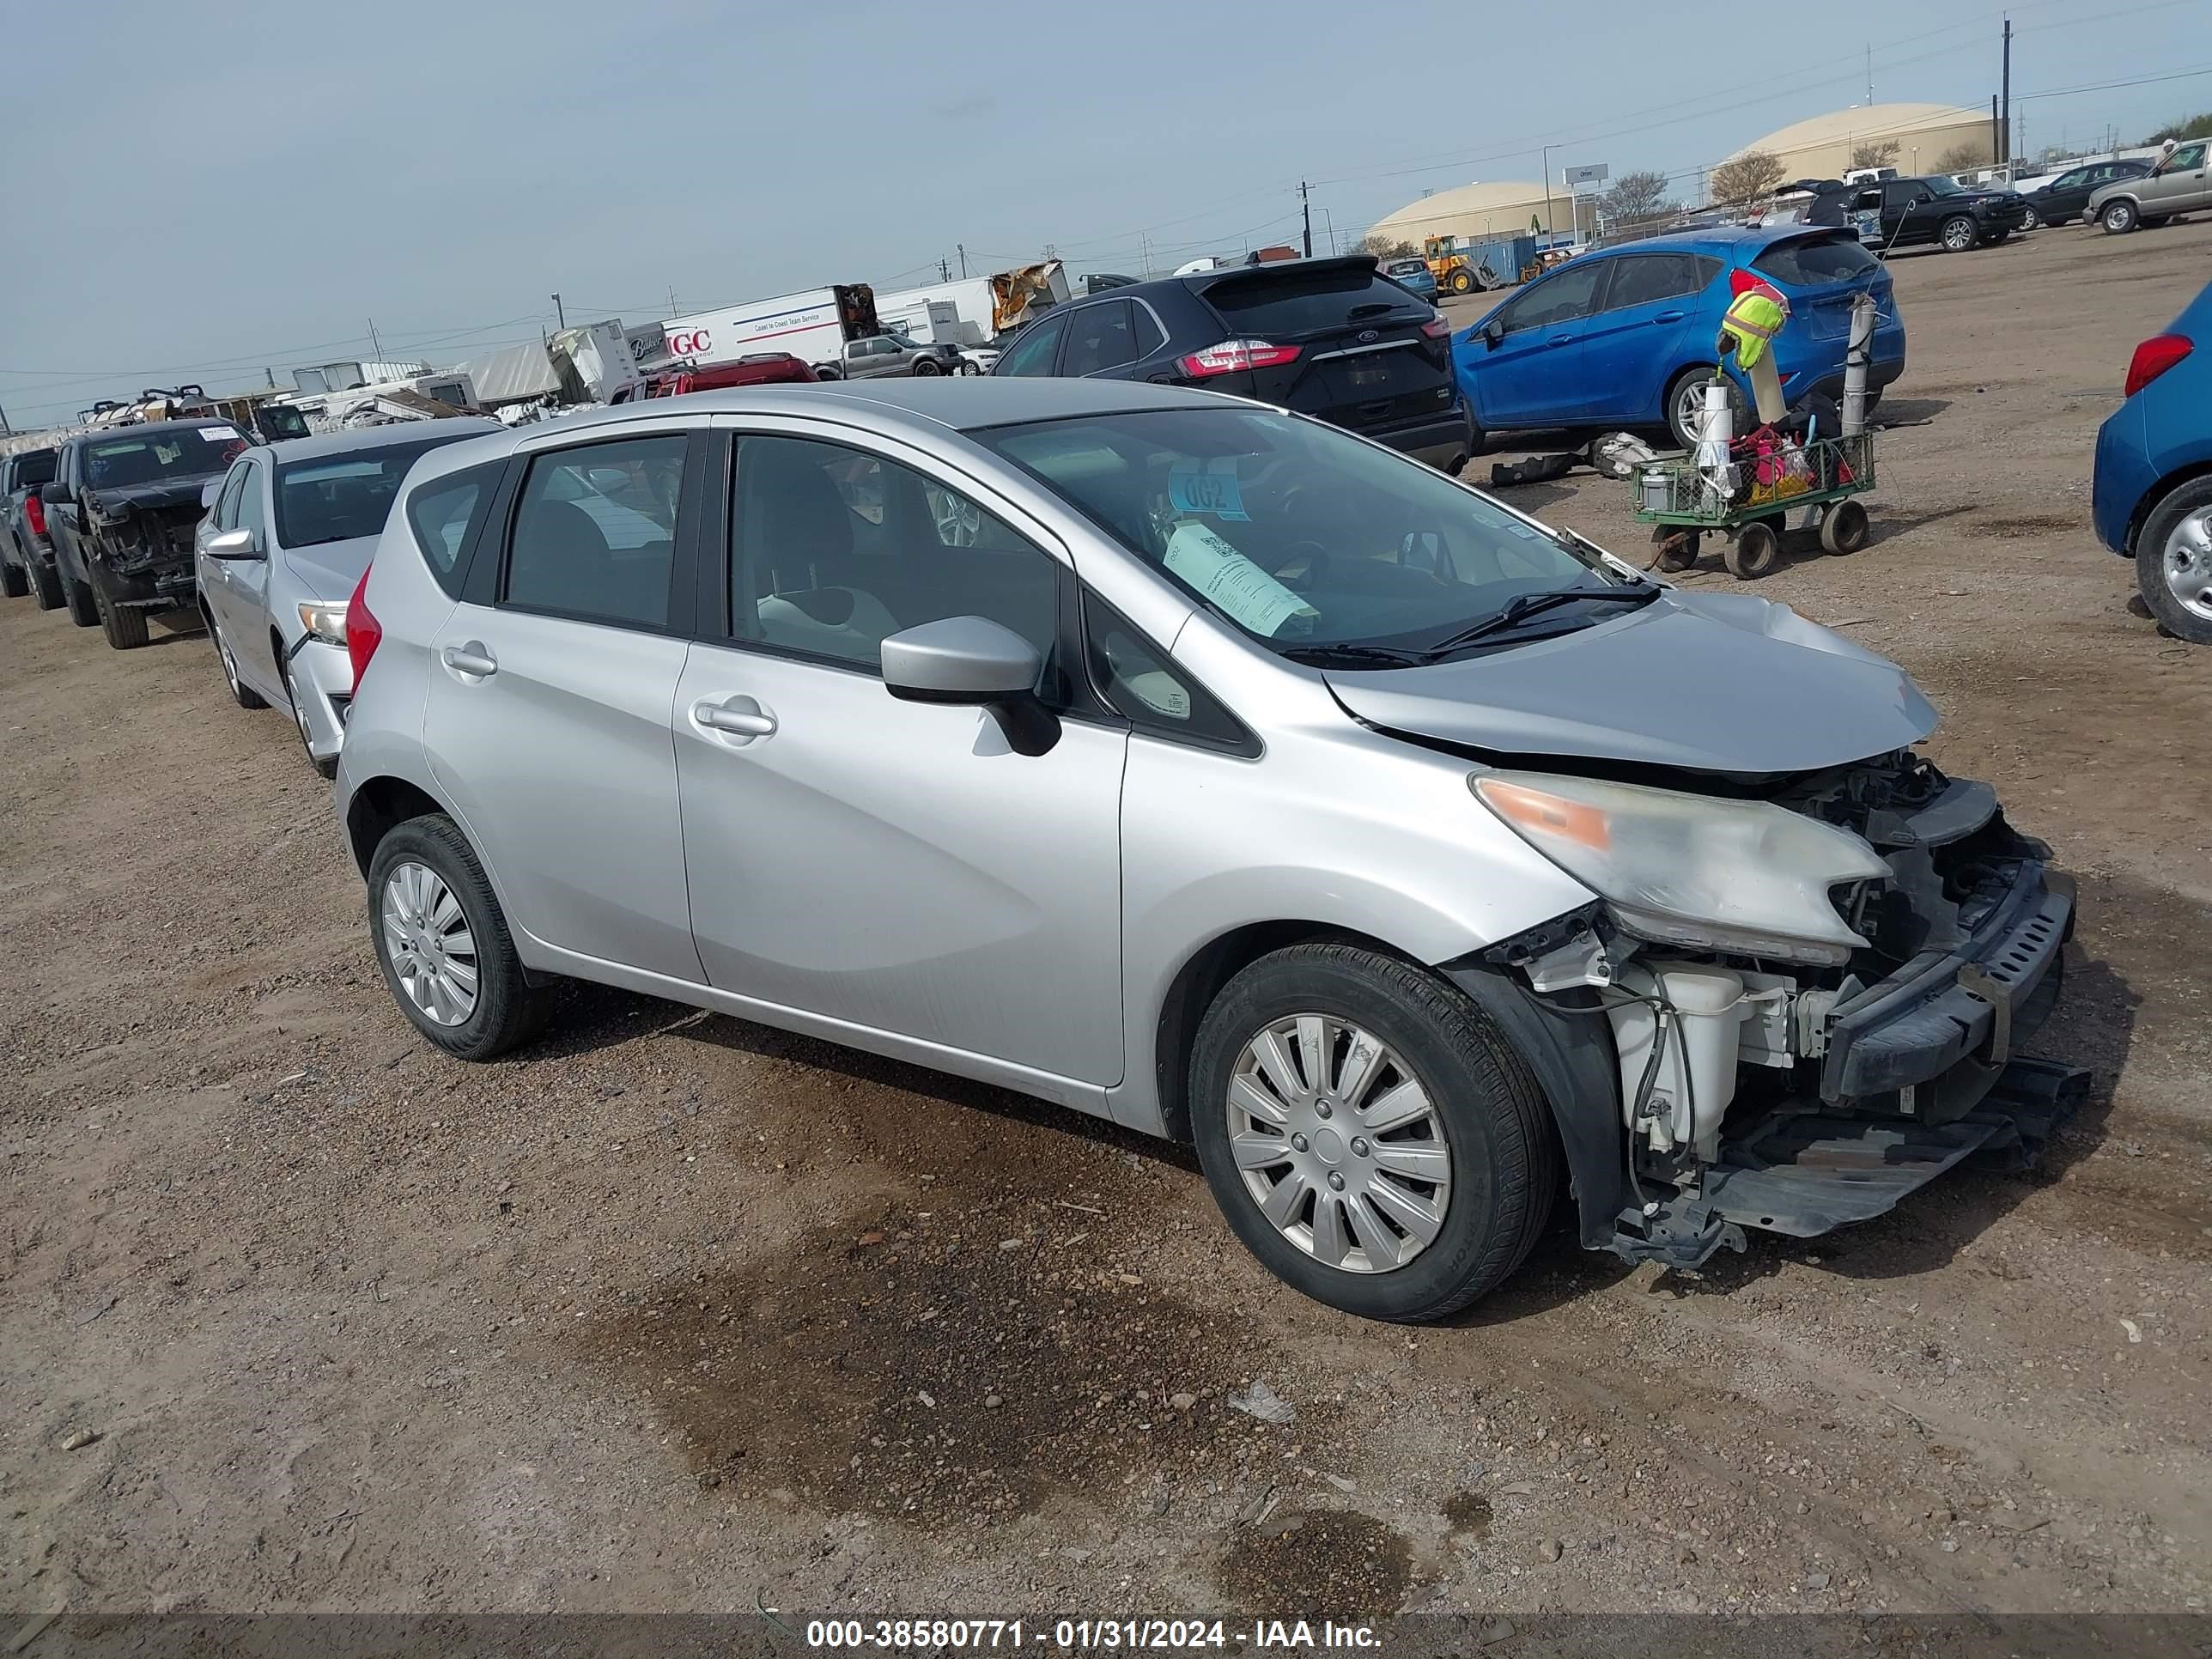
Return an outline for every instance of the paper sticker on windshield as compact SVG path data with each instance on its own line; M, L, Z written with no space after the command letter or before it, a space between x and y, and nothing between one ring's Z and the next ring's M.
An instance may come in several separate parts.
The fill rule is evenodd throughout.
M1264 637L1273 637L1291 619L1316 620L1320 613L1205 525L1189 521L1177 527L1170 540L1164 561L1164 566L1249 631Z
M210 442L221 442L239 440L241 435L235 428L228 426L204 426L198 428L199 435Z
M1234 457L1224 457L1206 463L1178 462L1172 466L1170 481L1170 499L1177 512L1212 514L1225 520L1250 521L1242 502Z

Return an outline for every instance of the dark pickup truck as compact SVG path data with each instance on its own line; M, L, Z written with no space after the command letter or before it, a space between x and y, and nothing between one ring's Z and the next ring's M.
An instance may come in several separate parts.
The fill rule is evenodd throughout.
M70 437L58 447L55 478L40 491L65 603L78 626L101 625L110 645L118 650L142 645L149 639L148 612L194 606L194 529L204 511L203 491L246 447L246 437L228 421L207 417L120 425Z
M34 592L40 610L53 610L63 603L40 493L40 487L52 479L56 452L51 447L24 449L0 458L0 592L11 598Z

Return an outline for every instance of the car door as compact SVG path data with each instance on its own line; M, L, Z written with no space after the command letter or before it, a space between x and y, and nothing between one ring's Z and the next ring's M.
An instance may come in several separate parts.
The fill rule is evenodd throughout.
M2100 180L2095 169L2075 168L2059 175L2041 190L2032 193L2031 203L2041 218L2069 217L2079 214L2085 205L2089 193Z
M697 509L685 495L703 427L670 420L567 441L556 430L515 458L459 602L438 632L422 720L432 769L496 884L512 921L558 950L690 983L699 981L684 872L670 712L686 653L691 608L685 540Z
M1926 215L1926 204L1933 201L1933 193L1916 179L1892 179L1882 185L1882 228L1884 246L1905 246L1934 238L1935 226Z
M1474 402L1479 422L1486 431L1573 423L1590 403L1583 374L1584 334L1614 261L1586 258L1572 260L1532 285L1461 337L1455 350L1463 384Z
M1133 304L1124 299L1095 302L1075 308L1069 314L1061 374L1072 377L1129 378L1139 356Z
M55 545L58 573L70 580L83 580L82 557L76 544L81 520L80 505L82 444L67 441L58 452L55 481L64 499L46 507L49 540Z
M1075 653L1064 641L1073 576L1065 552L1041 526L939 459L908 447L798 421L724 417L735 434L730 519L727 591L714 596L720 640L695 643L676 698L677 752L692 924L710 985L804 1018L788 1022L978 1076L1015 1075L1063 1100L1120 1080L1122 1066L1117 812L1127 734L1117 725L1067 716L1048 753L1016 754L989 711L893 698L880 679L880 641L890 633L951 616L981 616L1014 630L1042 653L1041 697L1065 706Z
M246 468L236 503L234 527L252 532L256 556L223 561L223 629L240 674L266 697L282 698L282 682L271 642L266 602L272 560L276 556L272 465L264 459L248 459L240 464Z
M1681 359L1681 343L1698 290L1717 267L1686 252L1662 252L1616 255L1601 306L1589 319L1583 359L1583 417L1627 423L1650 421L1662 403L1666 380Z
M2208 144L2198 141L2177 149L2156 173L2141 180L2140 198L2143 217L2161 217L2212 206L2212 183L2208 183Z
M230 599L230 581L234 561L201 556L198 573L201 594L211 616L228 638L235 633L236 624ZM254 465L249 459L240 459L228 470L215 508L204 526L196 531L196 552L205 542L234 528L237 522L237 506L242 489Z

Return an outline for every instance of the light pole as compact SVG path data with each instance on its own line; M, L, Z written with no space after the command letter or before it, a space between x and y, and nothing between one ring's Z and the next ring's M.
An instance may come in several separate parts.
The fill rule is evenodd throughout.
M1333 228L1333 221L1328 210L1325 207L1319 210L1324 220L1325 229L1329 240L1330 252L1333 256L1338 252L1337 245Z
M1548 164L1548 145L1542 149L1542 162L1544 173L1545 204L1545 217L1547 237L1555 234L1556 225L1553 212L1551 187Z

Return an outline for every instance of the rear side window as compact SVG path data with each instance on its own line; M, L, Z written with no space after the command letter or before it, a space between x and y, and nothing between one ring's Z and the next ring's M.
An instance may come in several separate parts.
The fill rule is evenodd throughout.
M1345 328L1357 320L1363 326L1392 313L1427 312L1425 304L1371 268L1305 270L1290 264L1264 275L1235 277L1208 286L1203 298L1237 337L1273 339L1310 335Z
M1717 274L1717 262L1684 252L1623 255L1615 261L1615 272L1607 295L1606 309L1610 311L1695 294Z
M462 589L459 555L487 512L505 462L493 462L435 478L416 489L406 498L405 514L416 542L441 586L458 599Z
M1069 343L1063 373L1070 376L1083 376L1133 362L1137 355L1128 301L1114 301L1084 307L1072 313L1068 321Z
M1854 236L1837 235L1790 239L1769 247L1754 258L1751 267L1782 283L1792 285L1818 285L1848 280L1875 268L1877 262Z
M668 623L675 535L688 441L680 432L540 453L532 459L520 491L505 575L504 604L597 622L664 629Z

